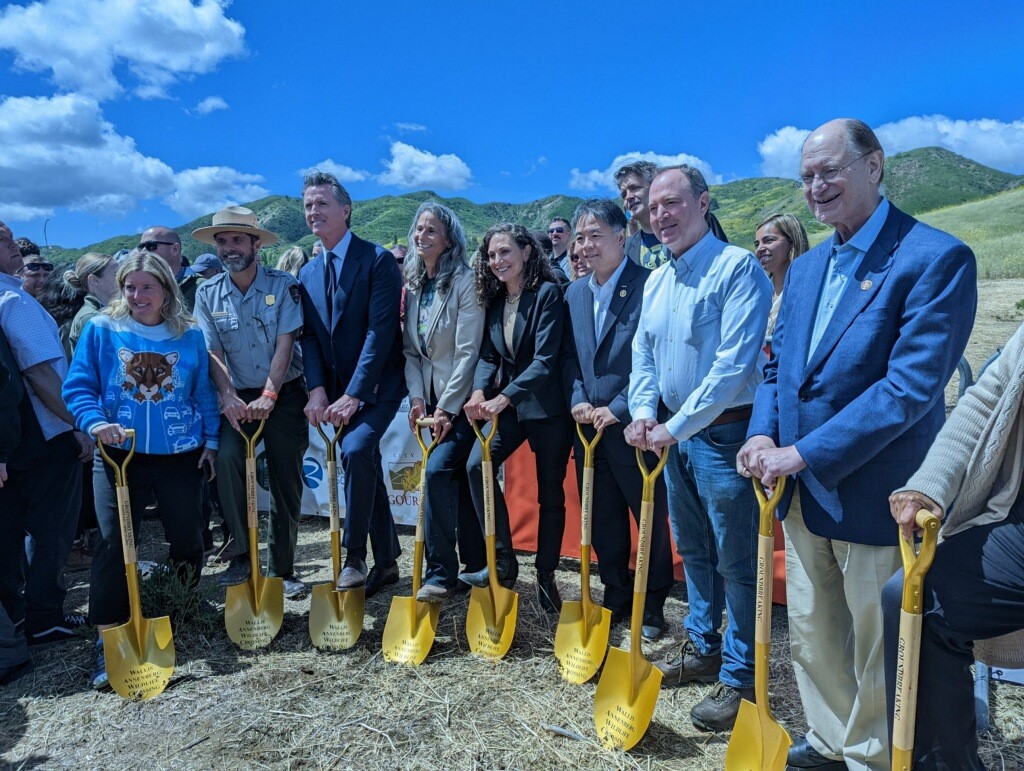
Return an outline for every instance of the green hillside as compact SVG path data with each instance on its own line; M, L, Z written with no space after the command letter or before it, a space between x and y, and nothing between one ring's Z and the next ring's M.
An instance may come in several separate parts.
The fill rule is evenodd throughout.
M1024 177L1000 172L940 148L924 148L897 155L887 160L885 177L889 198L904 210L917 214L980 199L1024 185ZM522 204L496 202L479 204L462 197L443 198L430 190L353 202L353 228L363 237L385 245L405 241L412 218L419 204L428 199L443 201L460 216L472 250L489 225L502 220L521 222L534 229L545 229L553 216L570 217L581 198L557 195ZM798 181L778 178L752 178L711 186L711 205L733 243L751 248L756 225L772 213L787 211L795 214L806 226L814 244L830 232L814 220L806 206ZM276 195L245 204L256 212L263 227L279 235L280 244L263 250L264 261L272 262L286 249L295 243L309 251L315 239L307 230L300 199ZM122 235L78 250L52 247L51 258L57 261L69 261L90 250L112 253L139 243L136 235ZM212 213L175 228L182 237L184 254L192 258L211 249L191 239L188 234L211 223ZM1016 245L1012 233L1005 233L1009 244L994 244L992 267L1000 276L1006 271L1014 271L1010 248Z

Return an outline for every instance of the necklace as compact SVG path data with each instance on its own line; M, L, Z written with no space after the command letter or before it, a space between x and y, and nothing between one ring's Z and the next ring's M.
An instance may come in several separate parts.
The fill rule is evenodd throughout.
M507 295L507 302L510 304L517 304L520 299L522 292L519 293L513 296L512 294Z

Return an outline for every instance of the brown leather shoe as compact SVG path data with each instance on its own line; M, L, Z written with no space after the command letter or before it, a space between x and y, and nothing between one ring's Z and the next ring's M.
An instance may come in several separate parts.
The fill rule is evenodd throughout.
M421 587L417 593L416 598L417 602L426 602L439 603L449 598L453 593L451 589L437 584L426 583Z
M691 721L698 730L719 732L732 730L739 710L741 700L745 699L752 702L755 698L753 688L739 689L718 681L709 695L691 709Z
M345 565L340 574L335 587L337 591L344 591L358 588L362 586L366 583L367 571L366 563L362 560L356 559L352 559Z
M700 654L691 640L687 638L683 643L679 652L655 663L656 667L662 672L664 685L676 685L689 682L712 683L717 681L722 662L721 653L704 656Z

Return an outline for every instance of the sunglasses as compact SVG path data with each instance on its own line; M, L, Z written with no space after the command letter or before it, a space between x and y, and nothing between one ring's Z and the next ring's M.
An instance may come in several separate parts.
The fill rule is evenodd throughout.
M55 265L45 262L25 263L21 269L25 272L34 273L40 271L40 270L48 273L53 271Z
M553 228L549 228L547 232L549 235L554 234L561 234L565 232L565 227L555 227Z
M147 241L139 243L139 247L143 250L152 252L156 250L159 245L174 245L173 242L168 242L152 240L151 241Z

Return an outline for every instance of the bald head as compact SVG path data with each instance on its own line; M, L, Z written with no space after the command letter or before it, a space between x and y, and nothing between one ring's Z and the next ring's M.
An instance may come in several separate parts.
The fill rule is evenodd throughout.
M171 229L164 226L153 226L142 233L139 246L144 250L154 253L163 258L170 268L172 273L177 277L182 268L181 255L181 244L179 235Z

